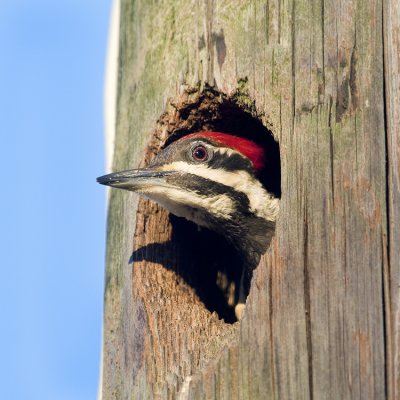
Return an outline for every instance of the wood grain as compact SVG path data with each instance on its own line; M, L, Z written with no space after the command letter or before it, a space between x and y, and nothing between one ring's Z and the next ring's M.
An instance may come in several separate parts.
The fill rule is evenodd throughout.
M149 202L139 202L133 194L112 191L109 205L104 335L103 399L397 399L400 395L399 337L400 317L400 231L397 224L400 219L400 159L399 6L396 0L372 1L235 1L231 0L121 1L120 60L114 170L133 168L151 157L174 129L174 102L197 95L207 84L230 96L239 89L250 95L264 124L271 129L280 143L282 170L282 202L275 240L255 271L243 321L228 325L206 309L190 283L179 274L179 244L171 240L173 234L167 213ZM149 252L145 258L131 258L140 247Z

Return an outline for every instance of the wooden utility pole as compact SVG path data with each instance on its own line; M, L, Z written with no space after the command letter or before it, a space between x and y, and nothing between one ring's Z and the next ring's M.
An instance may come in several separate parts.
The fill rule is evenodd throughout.
M345 1L265 0L185 0L145 1L121 0L118 93L113 171L143 166L171 135L223 125L242 111L271 130L280 146L281 168L281 210L272 245L255 271L244 317L240 323L225 323L202 299L201 265L195 267L182 237L164 210L127 192L112 190L109 205L104 331L102 399L113 399L400 399L400 6L398 0ZM203 261L206 272L210 261Z

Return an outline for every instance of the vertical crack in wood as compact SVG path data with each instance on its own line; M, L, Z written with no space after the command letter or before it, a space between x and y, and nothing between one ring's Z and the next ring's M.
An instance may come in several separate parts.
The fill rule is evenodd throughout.
M310 400L313 400L313 369L312 346L312 338L311 315L311 307L309 274L308 257L308 219L306 203L306 198L304 195L303 199L304 203L304 216L303 246L304 287L304 299L305 315L306 331L308 362L308 375L309 395ZM303 192L306 193L306 190Z
M390 261L388 256L389 252L389 240L387 240L383 231L381 235L382 240L381 245L381 249L383 265L382 274L382 284L383 306L383 326L384 348L386 364L385 373L385 394L387 399L394 399L394 391L390 384L395 381L394 380L393 372L394 374L392 355L393 347L390 333L392 331L390 299L390 272L389 263Z
M357 69L358 55L357 44L355 40L355 43L351 53L350 61L349 84L350 88L351 104L351 110L354 111L358 108L359 104L359 94L357 84Z
M321 39L322 44L321 48L322 56L322 73L323 87L324 88L323 95L324 99L325 97L326 86L325 67L325 1L323 0L321 6L321 31L322 41ZM330 124L330 119L329 122Z
M332 120L332 107L333 101L332 96L329 96L329 103L328 120L329 142L329 150L330 168L331 190L331 195L333 210L335 207L335 191L334 170L334 148L333 141ZM335 215L333 212L333 217L335 217Z
M275 391L275 387L276 383L275 374L274 340L273 331L273 303L272 288L273 282L272 269L270 266L269 271L269 283L268 287L269 303L269 329L270 351L271 373L272 400L276 398Z
M291 58L291 62L292 84L292 134L294 134L294 130L296 110L296 34L295 11L296 13L295 4L294 0L292 2L292 8L291 12L292 16L291 32L291 47L292 45L291 52L292 50Z
M282 44L281 43L281 5L282 1L278 1L278 45Z
M267 0L265 6L264 5L265 13L265 29L266 45L269 45L269 34L270 26L269 28L270 23L269 14L269 0ZM264 50L265 52L265 47Z
M208 59L207 62L207 80L210 85L215 85L214 72L214 52L212 36L213 25L214 5L214 0L207 0L206 5L206 16L205 27L206 31L205 34L207 46Z
M385 394L388 399L394 399L395 393L395 369L393 357L393 352L395 348L392 342L393 338L391 334L392 330L391 288L390 279L390 253L390 244L391 240L390 233L390 221L391 209L390 194L391 190L390 179L390 169L389 144L388 109L387 104L389 94L388 83L386 74L388 65L385 55L387 52L387 44L385 32L387 28L387 23L386 19L385 6L388 7L388 3L382 0L382 30L381 34L382 42L383 83L383 115L385 146L385 190L386 212L386 232L382 234L382 255L383 265L382 274L383 314L384 346L386 364L385 373ZM385 234L386 236L386 244L385 241Z

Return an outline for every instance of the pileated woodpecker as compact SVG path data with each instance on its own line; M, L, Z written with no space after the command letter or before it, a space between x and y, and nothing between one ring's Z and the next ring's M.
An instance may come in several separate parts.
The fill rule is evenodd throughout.
M244 272L241 279L240 290L236 292L237 305L235 311L239 319L244 307L245 298L244 292L250 285L251 272L257 265L261 254L265 253L274 232L275 222L279 208L279 199L265 189L257 178L258 173L265 167L265 153L263 147L248 139L218 132L197 132L186 136L172 143L159 153L146 168L112 173L96 179L101 184L133 191L156 202L177 216L185 218L222 235L236 248L240 256Z

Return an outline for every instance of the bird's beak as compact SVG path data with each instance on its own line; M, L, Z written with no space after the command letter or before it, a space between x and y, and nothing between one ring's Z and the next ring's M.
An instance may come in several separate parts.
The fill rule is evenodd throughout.
M137 191L139 192L147 188L157 186L165 186L167 183L165 178L170 175L176 173L172 171L161 171L148 168L143 169L129 170L109 174L97 178L97 182L101 184L117 188L133 191Z

